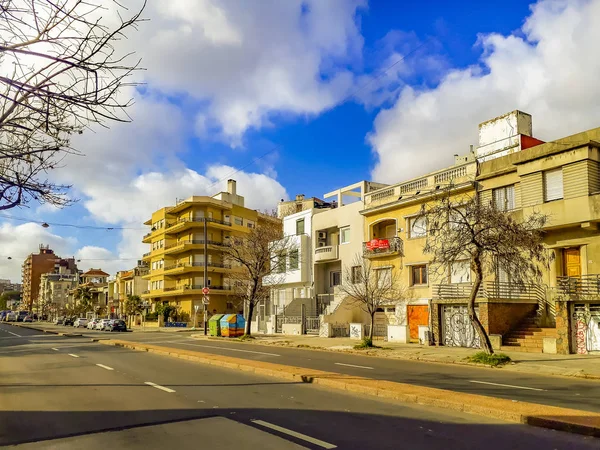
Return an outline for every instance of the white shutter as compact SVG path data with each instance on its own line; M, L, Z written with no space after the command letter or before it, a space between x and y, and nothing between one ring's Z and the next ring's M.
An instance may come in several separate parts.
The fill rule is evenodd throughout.
M563 177L562 168L544 172L545 201L550 201L564 198L563 197Z
M506 201L506 210L511 210L515 209L515 190L514 185L512 185L506 187L506 193L505 191Z
M495 208L501 211L505 211L505 201L506 203L505 189L503 188L493 189L493 199Z
M469 261L466 260L462 261L458 261L452 264L451 269L450 283L467 283L471 281L470 266Z

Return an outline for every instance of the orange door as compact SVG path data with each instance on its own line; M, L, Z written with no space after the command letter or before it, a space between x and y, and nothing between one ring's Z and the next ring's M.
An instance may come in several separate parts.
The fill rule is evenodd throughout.
M429 313L427 305L407 305L407 312L408 322L410 334L410 339L413 340L413 339L418 340L418 326L423 325L428 326Z
M563 250L564 260L564 275L571 277L577 277L581 276L581 271L580 248L567 248Z

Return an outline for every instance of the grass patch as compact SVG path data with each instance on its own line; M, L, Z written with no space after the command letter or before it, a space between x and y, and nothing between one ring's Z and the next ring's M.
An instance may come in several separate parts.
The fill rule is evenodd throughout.
M377 349L381 348L381 347L374 345L372 339L368 338L364 338L361 342L361 343L354 346L354 349L360 350L363 349Z
M238 338L241 341L253 340L257 338L253 337L255 336L247 335L246 334Z
M509 356L501 353L497 354L488 354L482 351L481 351L467 358L469 362L484 364L494 367L502 365L508 364L511 360Z

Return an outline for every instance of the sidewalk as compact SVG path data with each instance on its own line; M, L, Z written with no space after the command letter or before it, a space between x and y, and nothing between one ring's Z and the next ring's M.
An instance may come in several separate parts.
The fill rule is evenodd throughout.
M255 335L255 339L244 342L255 344L343 352L380 357L448 364L481 365L467 362L466 358L479 350L456 347L445 347L425 346L418 344L408 344L392 343L376 340L374 344L383 348L364 350L354 350L354 346L361 341L348 338L325 338L307 335L297 336L275 336ZM600 355L562 355L538 353L510 352L501 352L509 356L513 362L497 369L503 370L544 375L576 377L600 380ZM228 338L207 337L202 334L192 334L191 337L198 339L211 339L228 340Z

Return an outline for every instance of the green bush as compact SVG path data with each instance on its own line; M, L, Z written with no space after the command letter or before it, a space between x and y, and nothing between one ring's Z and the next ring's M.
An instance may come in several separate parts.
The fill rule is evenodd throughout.
M251 340L255 339L255 337L250 335L245 334L237 339L239 339L241 341Z
M488 354L482 351L477 353L467 358L470 362L483 364L495 367L500 365L504 365L510 362L511 360L509 356L501 353L497 354Z
M354 349L362 349L377 348L381 348L373 344L373 342L371 338L365 337L361 342L361 343L354 346Z

